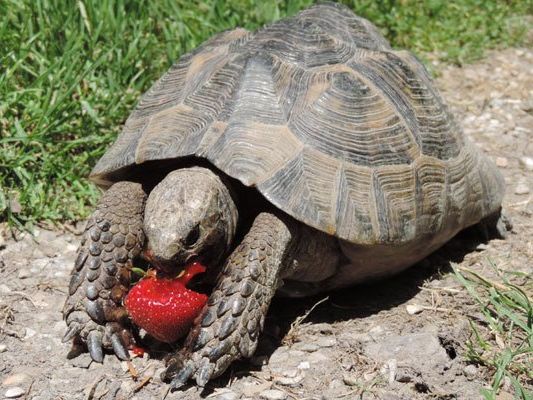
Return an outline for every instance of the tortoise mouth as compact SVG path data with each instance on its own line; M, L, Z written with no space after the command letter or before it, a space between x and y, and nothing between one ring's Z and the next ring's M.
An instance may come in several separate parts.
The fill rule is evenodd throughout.
M190 256L184 261L180 262L177 260L163 260L155 256L150 249L146 249L142 252L141 257L147 264L145 270L154 269L158 277L172 279L176 279L182 276L190 265L197 263L204 265L204 264L197 256ZM205 265L205 272L196 273L188 281L185 286L188 289L203 294L210 295L214 287L213 281L209 279L212 269L210 265Z

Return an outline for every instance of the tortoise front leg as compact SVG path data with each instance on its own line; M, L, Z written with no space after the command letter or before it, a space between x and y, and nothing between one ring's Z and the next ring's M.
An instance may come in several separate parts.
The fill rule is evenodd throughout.
M179 388L191 378L195 378L197 385L203 387L211 379L221 375L234 360L251 357L256 349L259 335L263 327L264 320L272 298L278 286L281 272L288 261L295 246L297 228L293 222L284 221L272 214L262 213L256 218L250 231L228 259L218 279L216 287L186 340L185 347L169 360L164 378L172 380L172 388Z
M86 344L92 359L98 362L103 362L103 349L112 350L121 360L129 359L127 345L132 339L129 329L129 321L122 303L123 298L129 289L131 261L140 253L144 240L144 234L142 228L144 207L146 195L140 184L131 182L119 182L112 186L103 196L87 224L76 259L69 286L69 294L63 310L63 315L67 325L67 331L63 339L64 342L74 339Z

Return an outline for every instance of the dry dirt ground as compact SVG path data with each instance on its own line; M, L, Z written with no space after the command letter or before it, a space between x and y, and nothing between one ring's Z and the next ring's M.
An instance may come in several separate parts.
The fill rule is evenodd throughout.
M304 300L278 300L273 304L258 352L251 361L235 364L224 376L210 384L203 393L194 388L167 394L168 387L158 378L164 364L159 357L134 359L133 364L139 376L136 380L126 364L108 356L103 365L91 362L86 354L72 360L65 359L69 346L60 341L65 327L60 315L79 238L70 232L40 230L34 239L27 235L16 241L5 232L0 252L0 398L11 396L36 400L55 399L161 399L195 399L204 396L215 399L407 399L480 399L479 389L488 385L488 370L465 363L465 344L470 335L468 320L479 316L479 310L452 274L453 263L489 276L493 273L492 262L501 270L519 270L531 273L533 261L532 191L533 121L533 50L511 49L491 53L483 61L463 67L436 67L440 73L437 84L469 136L496 161L507 181L507 193L504 206L514 223L514 233L506 240L492 240L485 245L472 235L461 235L436 253L405 273L386 281L331 294ZM513 398L505 386L498 397L503 400ZM423 311L414 315L407 312L407 304Z

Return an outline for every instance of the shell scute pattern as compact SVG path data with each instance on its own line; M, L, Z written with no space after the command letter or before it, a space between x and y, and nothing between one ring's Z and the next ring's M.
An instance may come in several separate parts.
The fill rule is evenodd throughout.
M441 99L422 64L407 51L393 51L374 26L339 4L324 4L312 7L291 18L277 22L254 33L240 29L220 34L184 57L145 94L127 122L123 132L93 170L92 178L103 185L112 179L114 171L147 161L194 156L205 158L225 173L258 190L274 205L304 223L345 240L358 244L402 243L443 231L455 231L477 222L484 216L499 209L503 193L503 181L492 163L465 141L462 133Z

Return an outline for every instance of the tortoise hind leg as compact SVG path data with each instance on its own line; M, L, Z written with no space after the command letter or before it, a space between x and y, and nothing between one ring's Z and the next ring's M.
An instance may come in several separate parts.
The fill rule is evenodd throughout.
M146 195L140 184L131 182L119 182L112 186L103 196L88 222L82 238L69 286L69 293L62 313L67 325L67 331L63 339L64 342L74 339L87 345L91 357L98 362L103 362L103 349L111 350L121 359L129 359L127 344L132 340L126 311L122 305L122 300L129 287L131 262L140 252L145 239L142 228L144 207Z
M221 375L234 360L251 357L255 351L266 314L273 296L280 282L280 275L295 246L298 227L292 222L283 221L272 214L262 213L257 216L252 227L241 243L227 260L217 281L216 287L186 340L185 347L168 361L164 379L172 380L172 387L177 388L182 386L191 378L195 378L198 386L203 387L211 379Z
M503 239L507 238L513 227L510 219L501 209L496 212L486 217L478 223L474 228L484 241L487 242L491 239L495 238L499 239Z

